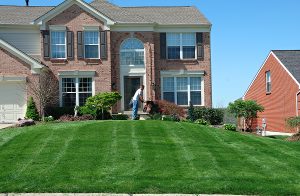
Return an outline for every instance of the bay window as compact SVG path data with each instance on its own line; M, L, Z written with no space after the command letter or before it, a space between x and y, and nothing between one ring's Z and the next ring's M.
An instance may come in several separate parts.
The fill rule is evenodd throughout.
M98 59L99 57L99 32L97 31L85 31L84 34L84 50L85 58L89 58Z
M188 106L191 101L193 105L203 105L202 100L202 92L201 88L202 78L200 77L183 77L180 76L176 77L163 77L162 80L162 99L177 104L177 105Z
M51 31L51 36L50 34L51 40L51 58L60 59L65 59L66 57L66 32L64 31Z
M195 59L196 55L196 33L167 33L167 55L168 59Z
M81 106L85 104L87 98L91 96L92 96L92 78L62 78L61 81L61 86L62 90L61 95L62 106L66 107L70 107Z

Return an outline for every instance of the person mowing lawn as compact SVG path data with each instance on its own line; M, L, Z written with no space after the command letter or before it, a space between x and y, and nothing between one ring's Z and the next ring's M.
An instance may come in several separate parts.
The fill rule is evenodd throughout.
M141 101L143 104L144 102L143 95L144 85L141 85L140 87L135 93L132 99L133 103L132 116L132 120L138 120L138 114L137 116L138 110L139 101Z

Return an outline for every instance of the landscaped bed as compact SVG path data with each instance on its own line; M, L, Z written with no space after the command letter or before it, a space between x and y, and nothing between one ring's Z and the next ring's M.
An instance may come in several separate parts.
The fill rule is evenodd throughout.
M158 121L87 121L85 122L59 123L40 125L29 127L8 129L0 132L0 192L103 192L126 193L212 193L235 194L250 194L291 195L300 194L300 143L268 138L264 138L211 128L189 123L181 123Z

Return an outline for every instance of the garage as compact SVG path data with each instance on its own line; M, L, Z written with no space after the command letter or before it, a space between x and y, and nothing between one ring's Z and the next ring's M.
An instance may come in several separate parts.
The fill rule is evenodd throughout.
M25 78L20 78L16 79L10 78L5 78L4 80L3 76L1 79L0 77L0 123L12 123L16 122L18 118L24 118L26 111L26 97L25 82Z

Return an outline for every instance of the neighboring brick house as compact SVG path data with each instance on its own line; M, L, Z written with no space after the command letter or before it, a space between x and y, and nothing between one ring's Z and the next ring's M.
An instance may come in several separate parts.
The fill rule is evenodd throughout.
M66 0L56 7L8 6L0 6L0 123L14 121L25 114L27 97L32 94L27 86L27 92L22 91L27 85L30 80L34 80L42 67L46 66L50 68L59 81L59 107L83 105L86 98L100 92L111 91L119 91L123 98L114 109L118 112L128 110L127 104L139 84L143 84L146 86L144 94L145 99L150 100L164 99L182 106L188 106L190 101L195 105L212 107L211 62L210 31L212 24L194 7L119 7L104 0L96 0L89 4L81 0Z
M258 118L254 121L252 129L254 129L258 126L262 126L263 119L265 119L267 131L292 132L297 131L286 126L286 119L290 117L298 116L300 108L300 50L272 50L258 72L242 99L249 100L255 100L264 107L264 112L259 113Z

